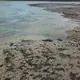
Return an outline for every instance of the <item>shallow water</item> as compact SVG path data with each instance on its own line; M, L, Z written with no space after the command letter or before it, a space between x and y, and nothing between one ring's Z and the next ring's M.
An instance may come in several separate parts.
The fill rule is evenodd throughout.
M11 1L12 2L8 1L2 1L4 2L0 2L0 41L4 40L4 42L12 41L16 41L24 39L28 39L37 40L49 38L54 39L59 37L63 37L61 38L65 37L64 32L65 34L65 31L73 27L78 25L76 23L71 21L68 19L62 17L62 14L56 13L57 12L51 13L53 12L46 11L41 8L36 7L28 6L28 4L40 3L41 2L36 2L22 1L13 1L15 2ZM45 3L46 2L42 2L41 3ZM56 3L55 1L54 5ZM48 3L47 1L46 3Z

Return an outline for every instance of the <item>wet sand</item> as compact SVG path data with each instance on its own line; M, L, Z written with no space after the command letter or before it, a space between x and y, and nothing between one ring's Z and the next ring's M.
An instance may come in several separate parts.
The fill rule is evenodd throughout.
M69 31L67 31L68 35L66 39L67 40L61 40L63 39L59 38L56 40L49 40L51 39L45 40L40 40L36 41L30 40L22 40L21 42L15 43L11 43L6 46L2 53L4 57L2 62L0 64L0 80L80 80L80 27L77 27ZM75 8L74 10L71 6L71 8L56 8L55 10L51 9L54 11L56 11L60 13L64 13L65 18L66 17L69 17L70 19L74 19L79 21L79 17L75 16L79 11L77 10L75 14L75 12L72 12L76 10ZM71 15L66 15L70 13ZM44 8L47 9L47 8L49 7ZM67 9L67 11L65 10ZM49 11L51 11L50 9ZM71 10L71 13L70 12ZM72 17L73 16L75 17Z
M62 13L64 17L77 20L78 21L80 21L80 4L62 4L56 3L58 4L50 3L46 3L48 4L42 3L44 4L30 4L30 6L38 7L42 7L43 9L48 11L55 12ZM55 7L56 4L58 7Z
M63 15L64 17L72 19L78 22L80 22L80 7L78 5L77 7L73 7L65 8L57 8L50 10L50 9L48 10L54 12L53 11L55 12L62 13L63 13ZM48 9L49 8L46 9L47 11Z

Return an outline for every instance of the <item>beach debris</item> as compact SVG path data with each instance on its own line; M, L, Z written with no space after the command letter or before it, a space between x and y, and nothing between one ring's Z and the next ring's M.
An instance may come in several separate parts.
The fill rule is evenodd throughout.
M41 41L48 42L52 42L54 40L50 39L45 39Z

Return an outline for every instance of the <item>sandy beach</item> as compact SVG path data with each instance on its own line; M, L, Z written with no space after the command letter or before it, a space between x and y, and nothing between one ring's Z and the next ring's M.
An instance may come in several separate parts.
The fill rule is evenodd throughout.
M65 40L61 39L62 38L58 38L55 40L50 39L36 40L23 40L19 42L11 43L6 45L4 51L3 49L2 55L4 56L0 64L0 80L80 80L80 28L79 26L75 26L75 28L71 30L67 31L67 36ZM32 4L29 6L38 7L42 7L43 9L48 11L62 13L64 17L68 18L75 21L79 23L80 21L80 8L78 3L78 5L70 4L65 4L63 5L75 6L73 7L66 7L54 8L54 5L51 3L45 3L43 4ZM58 4L58 6L63 6L62 4Z

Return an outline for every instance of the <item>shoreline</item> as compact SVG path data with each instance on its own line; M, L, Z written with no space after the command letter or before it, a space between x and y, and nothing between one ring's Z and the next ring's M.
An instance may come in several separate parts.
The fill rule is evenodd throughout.
M79 34L80 36L80 30L79 32L80 28L80 25L79 27L80 23L80 5L79 7L80 4L63 4L55 3L57 4L51 3L41 3L43 4L39 3L41 4L29 4L29 6L38 7L40 7L44 9L45 10L52 12L57 12L62 14L64 15L60 15L64 17L64 18L71 19L71 21L77 22L78 26L76 26L72 29L68 31L67 32L68 35L67 35L66 39L69 40L76 42L80 40ZM57 8L53 6L55 5L59 6ZM64 6L62 5L68 5L66 6L62 7ZM67 7L68 6L70 7Z
M51 3L41 3L43 4L39 3L41 4L29 4L29 6L37 7L41 7L45 10L49 11L54 12L62 13L64 17L68 18L73 19L79 20L80 18L79 13L80 15L80 7L79 6L80 4L63 4L55 3L57 4ZM56 8L55 5L59 6ZM67 7L68 6L70 7Z

